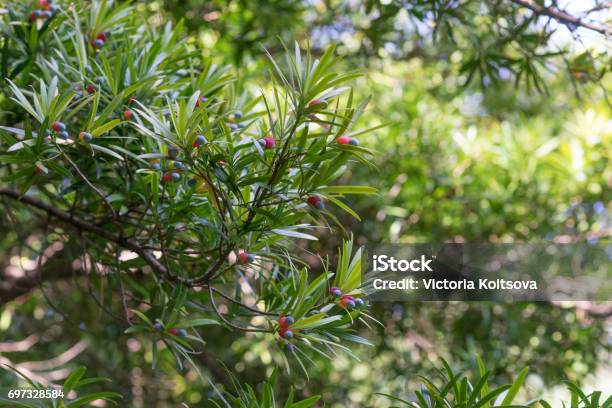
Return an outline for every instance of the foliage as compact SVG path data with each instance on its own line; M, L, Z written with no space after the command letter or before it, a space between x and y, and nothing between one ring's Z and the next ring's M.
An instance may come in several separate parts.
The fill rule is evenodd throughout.
M393 401L413 408L464 407L469 408L492 407L515 407L540 406L544 408L550 408L550 404L544 400L538 399L527 402L523 405L515 402L517 397L523 386L528 372L527 368L522 369L517 375L513 382L496 388L490 388L491 371L487 371L481 359L476 357L478 368L477 375L470 381L464 373L454 371L448 363L442 359L442 368L440 372L441 381L438 386L430 379L422 377L423 382L420 390L414 392L414 399L408 400L385 394L379 394L389 398ZM607 397L599 390L586 395L575 383L567 382L567 387L570 393L570 400L566 406L564 402L562 406L591 408L600 407L604 408L612 406L612 395Z
M603 36L611 30L609 26L594 21L606 18L606 4L587 1L577 4L569 11L557 5L518 0L508 1L487 1L475 0L453 1L329 1L315 0L304 2L295 0L273 1L214 1L208 2L165 0L163 9L184 17L193 30L200 30L206 42L213 43L238 62L257 55L261 46L274 50L278 38L311 38L315 49L323 49L331 42L339 43L339 53L358 59L361 64L375 62L378 55L401 61L417 58L443 63L450 69L457 68L463 85L474 83L484 87L511 79L518 85L542 92L546 91L550 70L564 73L567 82L578 88L585 82L597 83L607 73L610 61L609 51L605 46L598 49L577 46L592 32ZM550 40L557 34L576 38L576 47L567 47ZM291 26L284 25L283 21L292 21ZM151 10L159 10L158 5L152 5Z
M412 2L410 8L396 2L185 1L143 2L58 2L60 9L52 18L29 20L35 1L0 6L3 35L0 41L0 95L0 220L0 346L16 351L1 354L17 368L65 353L74 344L87 344L87 349L65 365L82 364L97 376L113 378L106 388L123 394L125 404L159 406L231 401L231 405L261 406L308 403L337 407L382 405L378 390L410 400L402 390L415 385L419 373L440 388L437 359L453 359L455 370L467 370L476 352L487 362L491 389L512 381L525 365L548 387L566 378L582 386L610 359L606 314L552 304L378 304L348 313L328 293L333 285L357 298L362 243L427 241L602 240L609 236L610 125L605 90L609 88L608 55L578 41L558 49L557 39L569 26L513 2ZM297 335L288 342L278 319L289 314L296 320ZM43 137L56 119L68 125L67 141L57 131ZM359 146L337 144L340 135L359 138ZM522 388L519 401L538 395L541 389ZM321 197L321 211L308 200ZM584 27L571 31L578 38L585 33ZM56 371L36 373L50 379ZM93 41L109 34L101 46ZM368 195L355 201L348 194ZM0 372L0 383L11 378Z

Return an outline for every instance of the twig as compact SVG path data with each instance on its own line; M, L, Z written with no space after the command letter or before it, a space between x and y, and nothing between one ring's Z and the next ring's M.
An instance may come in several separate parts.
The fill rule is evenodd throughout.
M221 314L216 305L214 301L214 297L213 290L212 286L208 286L210 299L211 304L215 312L221 320L229 326L236 329L243 331L250 332L259 332L268 333L271 331L266 329L252 328L247 328L236 325L228 320Z
M579 26L599 33L605 35L612 35L612 27L591 23L562 11L554 7L545 7L528 0L510 0L514 3L527 8L538 14L548 16L571 28L572 25Z

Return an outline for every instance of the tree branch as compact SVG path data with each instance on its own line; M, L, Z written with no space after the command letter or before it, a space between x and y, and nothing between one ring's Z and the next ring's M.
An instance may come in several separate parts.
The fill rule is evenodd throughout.
M152 254L134 242L111 232L99 226L75 217L71 214L61 210L34 197L25 195L21 195L17 192L10 189L0 188L0 194L20 202L39 209L65 223L85 232L89 232L116 244L137 254L156 272L166 276L172 280L183 283L185 282L183 279L174 275Z
M567 26L579 26L599 33L605 35L612 35L612 27L591 23L582 19L569 14L554 7L545 7L535 3L530 0L511 0L513 3L529 9L536 13L536 14L548 16Z
M43 264L41 268L38 268L30 273L25 273L21 276L14 276L7 274L5 270L0 270L0 305L4 304L19 297L27 293L39 285L43 279L43 276L45 281L51 281L69 278L77 272L72 266L71 262L65 259L58 260L55 256Z

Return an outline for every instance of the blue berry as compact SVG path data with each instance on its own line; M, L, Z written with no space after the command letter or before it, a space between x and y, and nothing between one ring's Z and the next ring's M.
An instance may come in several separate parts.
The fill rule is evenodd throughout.
M295 322L294 318L291 316L285 316L284 323L288 326L290 326L294 324Z
M60 132L59 133L59 137L65 140L69 138L69 133L66 131L62 131Z
M230 130L233 131L234 131L239 129L238 125L234 124L235 123L230 123L229 126Z
M364 307L365 306L365 302L362 299L358 298L354 301L356 309L360 309Z
M292 339L294 336L293 331L289 330L287 330L283 333L282 337L288 340Z
M347 308L350 309L354 309L355 307L355 302L352 300L348 300L346 303Z
M187 331L184 329L179 329L178 332L178 336L182 338L188 337L187 336Z
M314 208L320 211L324 209L324 205L322 201L318 201L320 202L315 203L314 207L316 207Z
M247 255L248 262L254 262L255 260L255 256L256 255L248 253L250 254Z
M351 145L355 146L359 145L359 143L358 139L352 138L350 138L349 143Z
M170 148L169 146L168 153L169 157L174 159L175 158L179 155L179 151L177 147L171 146Z
M95 48L99 48L103 46L104 45L104 41L99 39L94 39L92 43Z
M162 325L158 322L156 322L153 326L153 327L156 332L160 332L162 329Z
M161 170L161 164L157 162L156 162L151 165L152 169L157 170Z
M242 118L243 115L241 111L236 111L234 114L234 118L238 119Z
M187 183L190 187L194 187L197 183L197 180L193 178L191 179L189 179Z
M172 179L175 181L179 181L181 176L180 175L179 173L175 172L173 172L172 175Z
M295 349L295 345L291 343L287 342L285 345L285 347L286 347L288 351L293 352Z

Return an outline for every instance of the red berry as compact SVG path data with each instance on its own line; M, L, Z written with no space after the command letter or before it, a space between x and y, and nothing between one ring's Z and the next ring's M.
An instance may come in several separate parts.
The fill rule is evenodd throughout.
M313 206L317 205L317 203L321 202L321 198L313 195L313 196L308 197L307 201L309 205Z
M179 330L176 328L171 328L167 331L171 334L175 336L177 336L179 334Z
M91 94L95 93L96 89L95 88L92 84L88 84L86 87L86 91L90 94Z
M133 115L133 111L131 110L126 110L123 114L126 120L131 120L131 119Z
M100 40L104 42L107 40L107 37L105 33L99 33L98 35L97 33L96 39Z
M249 255L247 252L243 251L239 253L238 257L239 263L244 264L248 263L249 261Z
M266 149L271 149L275 147L276 142L274 138L269 136L263 138L265 144L264 147Z
M49 1L47 0L38 0L38 3L39 7L46 8L49 6Z
M35 20L38 18L38 14L34 11L30 13L30 17L29 17L31 22L37 21Z
M169 182L173 180L172 172L168 172L167 174L166 172L162 178L162 181L167 182Z
M340 144L341 145L345 145L350 143L351 139L350 137L345 136L341 136L336 139L336 143Z
M54 121L51 127L53 131L58 132L62 131L66 129L66 127L62 122L56 121Z

